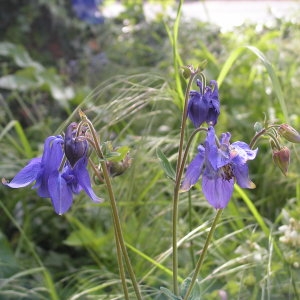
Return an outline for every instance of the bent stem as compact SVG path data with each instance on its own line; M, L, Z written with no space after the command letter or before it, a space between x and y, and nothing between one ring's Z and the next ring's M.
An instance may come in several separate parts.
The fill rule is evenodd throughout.
M184 139L186 122L187 118L187 112L189 93L192 83L194 79L198 72L192 72L186 90L185 94L184 109L182 115L181 125L180 132L180 142L179 146L178 153L176 168L176 181L174 189L173 203L172 224L172 239L173 257L172 261L173 265L173 290L175 295L179 295L178 282L178 262L177 239L177 231L178 209L179 191L180 187L180 183L182 172L182 160Z
M196 281L202 265L205 257L206 256L209 245L214 233L219 219L222 213L223 209L218 209L215 217L211 227L208 235L206 239L205 244L198 261L190 284L187 292L184 298L184 300L188 300Z

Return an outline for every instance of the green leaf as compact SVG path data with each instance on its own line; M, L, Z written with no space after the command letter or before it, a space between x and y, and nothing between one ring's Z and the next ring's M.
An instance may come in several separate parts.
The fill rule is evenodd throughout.
M172 293L169 289L162 287L159 289L168 297L173 300L182 300L182 298L180 297L178 297Z
M28 67L33 67L38 70L42 70L43 68L44 67L37 62L33 60L32 59L26 50L23 46L7 42L3 42L1 43L0 44L0 55L2 56L11 57L14 61L16 65L23 68Z
M194 285L191 293L189 297L187 298L190 300L199 300L201 299L200 294L201 296L200 289L200 285L198 281L196 281ZM185 281L181 284L181 288L180 288L182 299L185 296L191 283L191 280L193 280L189 277L184 280Z
M109 160L115 162L119 162L123 160L126 156L128 153L130 149L128 146L123 146L114 150L113 152L109 153L112 156L110 157L105 157Z
M15 72L15 74L14 74L3 76L0 79L0 88L11 90L25 91L36 88L41 84L36 80L34 72L35 74L35 69L31 68L26 68Z
M157 148L156 152L157 156L160 161L160 163L167 177L168 177L174 181L175 181L176 175L175 171L172 166L168 159L167 158L162 151L158 148Z

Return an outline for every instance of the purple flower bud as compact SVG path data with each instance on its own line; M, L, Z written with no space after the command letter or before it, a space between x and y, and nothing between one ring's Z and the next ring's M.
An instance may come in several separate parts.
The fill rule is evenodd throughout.
M280 149L281 150L273 149L273 155L272 155L274 163L278 166L284 175L286 176L290 162L290 150L285 146Z
M88 147L88 143L83 136L80 136L80 135L76 137L76 132L77 124L74 122L67 127L65 134L65 138L64 147L65 154L71 166L74 167L78 160L84 156L88 155L87 154Z
M196 128L200 127L204 122L210 125L214 126L217 122L218 117L220 113L220 106L217 81L211 80L210 82L210 86L206 86L204 87L202 82L198 78L197 84L200 89L200 92L196 91L191 91L189 96L190 96L188 104L188 116Z
M300 143L300 135L294 128L287 124L281 124L278 130L279 135L286 139L286 140L291 142L294 143Z

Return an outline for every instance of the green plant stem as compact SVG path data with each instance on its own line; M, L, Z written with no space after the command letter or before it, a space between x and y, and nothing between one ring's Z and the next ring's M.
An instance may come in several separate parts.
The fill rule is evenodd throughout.
M191 191L189 191L188 194L188 220L189 232L191 232L193 230L192 225L192 206ZM195 262L194 247L193 240L191 240L190 243L190 248L189 246L191 260L192 262L192 268L195 268Z
M267 127L262 129L262 130L256 133L252 139L249 144L249 146L252 150L254 148L259 139L260 138L264 135L267 134L271 136L270 132L269 134L268 131L269 129L273 128L277 128L280 126L276 125L271 125ZM277 140L273 138L274 142L275 141Z
M185 96L184 109L182 115L181 125L180 132L180 140L176 168L176 181L174 189L173 203L172 222L172 232L173 262L173 290L175 295L178 295L179 291L178 286L178 262L177 239L177 233L178 211L178 204L179 196L180 182L183 170L182 165L182 159L184 139L186 122L187 118L187 112L189 93L192 83L194 79L198 72L195 72L191 74L186 90Z
M89 127L94 141L93 145L97 154L100 159L100 162L103 174L104 181L105 181L110 201L112 213L114 225L116 237L122 252L129 275L130 276L135 293L138 300L142 300L142 299L138 284L132 267L123 236L116 201L114 194L113 189L110 178L106 163L98 140L97 134L91 122L85 115L81 110L79 113L81 117L83 122L86 122ZM125 275L121 272L124 271L122 264L119 267L121 274L122 280L125 284ZM118 251L118 244L117 249Z
M121 249L123 254L127 269L131 279L136 296L138 300L142 300L142 299L136 278L133 270L127 250L124 240L120 223L120 219L118 213L118 211L114 194L111 182L105 161L102 161L101 164L103 175L107 188L109 195L111 206L113 218L115 229L119 243Z
M184 300L188 300L198 276L199 273L205 257L206 256L209 245L214 233L219 219L223 211L223 209L218 209L209 232L205 242L205 244L198 261L190 284L187 292L185 296L184 295Z
M115 237L116 248L117 252L117 256L119 271L120 276L122 284L124 295L125 300L129 300L128 289L127 290L126 277L123 263L122 252L118 238L116 225L114 221L113 221ZM90 164L96 176L97 176L99 180L103 180L103 178L101 178L99 173L97 169L92 160L89 159Z
M124 268L122 256L122 250L119 242L116 236L116 229L114 225L115 234L115 238L117 250L117 257L118 261L119 271L121 275L120 275L123 289L124 297L125 300L129 300L130 299L129 296L126 281L125 271Z

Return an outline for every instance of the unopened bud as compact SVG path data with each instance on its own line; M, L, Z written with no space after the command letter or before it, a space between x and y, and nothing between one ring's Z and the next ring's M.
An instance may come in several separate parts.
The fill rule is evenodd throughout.
M299 132L298 132L291 126L287 124L281 124L278 130L279 135L286 139L287 140L293 143L300 143L300 136Z
M119 162L112 161L108 161L107 164L108 170L111 177L115 177L121 175L131 166L132 162L132 161L131 157L127 154L123 160Z
M65 134L65 139L64 146L65 154L72 167L74 167L78 160L83 157L87 155L88 145L87 141L82 137L76 137L76 134L77 124L74 122L67 127Z
M191 67L189 66L184 66L182 67L183 71L182 74L185 79L191 78L190 77L192 73Z
M274 163L278 166L284 175L286 176L290 162L290 150L285 146L278 150L277 149L273 149L273 159Z

